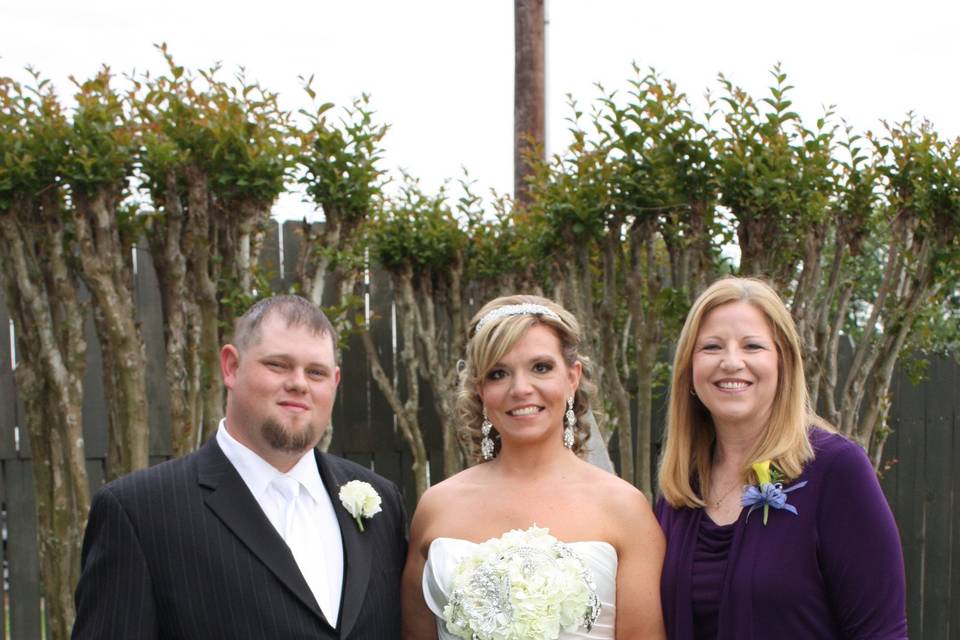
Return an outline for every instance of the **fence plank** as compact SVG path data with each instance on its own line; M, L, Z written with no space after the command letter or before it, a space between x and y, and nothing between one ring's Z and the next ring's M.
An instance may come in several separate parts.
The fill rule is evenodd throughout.
M85 466L88 477L88 482L91 492L91 496L104 484L106 475L105 468L106 463L104 458L93 458L87 457Z
M403 449L400 454L400 470L401 474L399 478L395 480L401 491L407 512L411 517L415 510L417 500L415 478L412 471L413 458L408 449Z
M960 461L960 402L954 392L953 424L952 455L953 474L952 491L951 538L949 546L951 573L949 598L950 602L955 602L960 596L960 472L956 468ZM949 631L953 634L948 637L957 637L960 633L960 606L950 606ZM954 385L960 384L960 366L953 362L953 373Z
M896 514L899 508L897 489L901 480L899 459L901 443L900 430L900 417L897 411L896 407L892 407L888 420L888 426L891 432L884 445L881 465L879 471L879 476L882 489L887 497L892 511Z
M16 420L16 400L14 378L11 360L11 343L10 318L5 303L3 291L0 287L0 459L11 459L17 456L15 429L17 425Z
M371 376L369 383L369 398L370 420L376 439L375 463L379 471L395 482L401 490L408 513L411 518L416 500L415 486L410 469L411 459L408 446L397 426L395 417L385 397ZM389 274L382 269L374 269L371 273L368 291L371 317L370 330L373 343L378 346L382 366L387 377L392 380L395 372L395 364L393 357L394 314L393 309L393 289ZM358 351L365 353L361 346Z
M107 453L109 424L102 371L102 358L99 340L95 330L92 314L87 312L84 324L84 334L87 346L86 353L86 369L83 381L84 396L83 401L83 426L85 454L90 457L106 457Z
M924 636L931 638L948 638L950 603L949 597L950 565L949 551L951 516L952 465L944 453L951 450L952 432L952 416L948 422L947 413L952 414L952 394L934 392L929 385L923 385L925 404L925 446L924 450L925 490L923 497L925 512L925 531L923 625ZM940 360L931 363L928 373L936 380L952 383L951 371ZM940 549L947 553L930 553L934 549Z
M373 470L380 475L392 480L395 482L401 477L400 460L399 452L390 450L382 449L374 452L373 465Z
M287 292L281 272L281 253L280 249L281 231L281 224L271 219L264 236L258 264L265 273L272 291L281 292Z
M281 240L282 244L284 268L284 277L282 280L282 291L288 291L296 282L295 272L296 260L303 242L302 234L301 230L302 226L301 222L295 221L288 221L283 223Z
M374 427L371 423L369 409L369 399L371 380L363 345L358 336L350 336L342 352L341 373L341 383L334 415L334 450L346 452L368 452L372 454L377 447L377 442Z
M146 242L142 242L136 250L137 262L137 272L135 284L135 292L137 300L138 320L144 341L145 353L146 402L148 406L149 450L151 455L169 457L172 449L171 441L170 404L169 386L166 375L166 356L162 299L151 253Z
M427 453L428 457L429 475L429 480L430 484L435 484L441 481L445 478L444 473L444 454L441 442L441 446L433 448L428 448Z
M0 640L7 640L9 595L7 587L8 580L7 575L0 574ZM0 499L3 503L3 507L0 511L0 525L3 531L9 532L9 512L6 505L9 501L7 487L2 468L0 468ZM0 549L0 567L8 566L9 549L4 544ZM0 298L0 314L3 310L1 297ZM0 458L0 465L5 465L5 461Z
M435 395L429 382L424 376L420 376L420 408L418 412L418 419L421 425L441 425L435 405ZM427 450L439 450L442 456L443 446L443 434L441 428L424 428L424 444ZM444 476L431 475L435 482L439 482ZM442 462L440 466L441 472L443 467Z
M31 462L25 460L8 460L3 462L4 485L7 490L7 557L9 570L10 622L10 638L40 638L40 605L39 564L37 538L36 513Z
M346 453L343 457L365 468L369 469L372 467L373 457L372 453Z
M912 637L923 638L924 612L923 572L925 549L925 480L922 466L925 443L923 394L921 388L912 384L908 378L901 373L896 376L895 399L898 409L896 427L899 431L900 451L896 503L898 507L894 514L900 527L904 553L907 588L907 616Z

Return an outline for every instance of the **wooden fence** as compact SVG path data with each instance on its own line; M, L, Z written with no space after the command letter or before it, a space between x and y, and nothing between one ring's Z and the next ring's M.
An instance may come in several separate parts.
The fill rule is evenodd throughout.
M891 466L881 481L900 527L906 561L908 588L908 618L912 638L960 638L960 607L950 608L951 596L960 597L960 366L951 360L934 359L925 382L916 387L900 374L894 383L891 425L894 431L885 449L885 458ZM0 502L3 540L0 621L0 639L31 640L42 637L42 604L40 596L35 511L29 440L13 380L10 323L0 291ZM371 376L362 345L355 339L343 353L342 382L333 414L334 436L330 451L369 467L400 485L411 514L415 498L410 456L394 424L393 415ZM136 297L146 343L148 398L152 463L169 458L168 390L165 383L161 309L158 289L148 251L139 251ZM85 380L84 435L91 485L98 488L104 477L107 419L100 375L100 354L91 321L87 321L88 365ZM369 288L371 310L376 316L374 338L389 376L394 345L389 279L375 275ZM281 289L290 284L289 274L279 267L281 261L294 265L299 241L288 222L278 243L279 233L273 233L264 252L264 262L275 266L274 286ZM442 479L442 440L438 428L425 431L432 480ZM421 395L421 417L426 425L437 425L428 388Z
M883 472L881 483L898 523L905 557L908 623L911 639L960 639L960 492L960 365L954 360L938 357L930 362L924 382L916 386L901 372L896 376L893 387L890 425L893 431L884 449L884 460L889 469ZM871 533L865 530L862 535L867 538Z

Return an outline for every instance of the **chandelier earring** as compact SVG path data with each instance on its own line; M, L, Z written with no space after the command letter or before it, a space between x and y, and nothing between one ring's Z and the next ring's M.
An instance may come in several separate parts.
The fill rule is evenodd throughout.
M568 449L572 449L574 442L574 431L577 421L573 408L574 404L574 399L572 395L567 401L567 409L565 415L565 427L563 433L563 444Z
M481 424L481 432L482 436L481 443L481 454L484 460L487 461L491 460L494 456L494 443L490 435L493 426L492 422L488 419L485 408L483 410L483 420Z

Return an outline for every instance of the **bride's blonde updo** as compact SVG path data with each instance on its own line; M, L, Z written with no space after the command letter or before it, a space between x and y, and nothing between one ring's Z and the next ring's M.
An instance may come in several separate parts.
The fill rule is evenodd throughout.
M572 450L580 455L590 434L590 427L581 419L590 409L590 402L596 394L596 387L592 382L591 364L588 358L578 353L581 337L581 330L576 318L561 306L546 298L530 295L511 295L497 298L489 302L475 314L468 327L470 337L466 345L465 359L460 364L460 384L457 396L457 412L460 419L460 437L467 445L474 462L483 462L480 450L483 409L478 390L489 371L507 354L530 327L540 324L551 328L559 339L563 358L569 368L577 362L581 362L582 372L579 386L574 396L574 413L577 419ZM491 433L494 444L494 456L499 453L501 442L495 426Z

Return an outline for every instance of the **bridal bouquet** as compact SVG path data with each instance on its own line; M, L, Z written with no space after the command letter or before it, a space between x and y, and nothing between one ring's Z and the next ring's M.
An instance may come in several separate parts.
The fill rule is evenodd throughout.
M582 626L589 631L599 615L600 603L591 574L573 550L549 534L548 529L534 526L526 530L513 530L479 545L474 553L461 561L454 573L451 597L443 612L448 632L466 640L556 640L562 631L573 631Z

